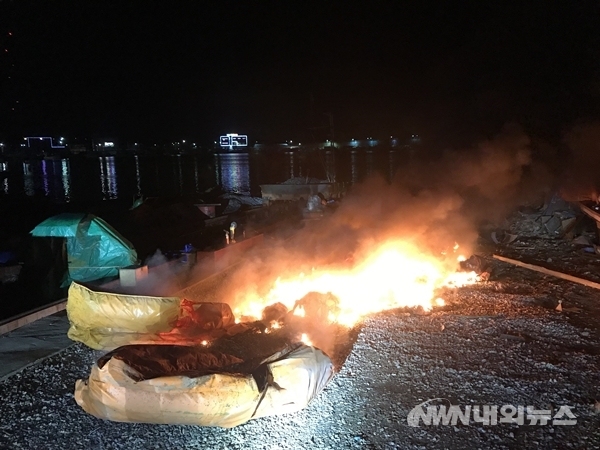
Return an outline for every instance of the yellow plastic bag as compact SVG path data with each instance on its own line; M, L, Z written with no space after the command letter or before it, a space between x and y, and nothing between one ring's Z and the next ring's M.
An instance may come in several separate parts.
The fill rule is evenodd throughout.
M127 344L142 340L149 341L157 333L170 331L179 315L181 299L177 297L159 297L128 295L93 291L73 281L69 289L67 305L67 313L71 325L68 334L70 339L81 342L92 348L108 350Z

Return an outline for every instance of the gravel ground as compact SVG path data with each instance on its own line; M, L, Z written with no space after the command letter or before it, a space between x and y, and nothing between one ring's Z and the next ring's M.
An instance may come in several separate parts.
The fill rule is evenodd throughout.
M446 293L447 306L426 315L396 310L373 316L364 322L353 349L341 370L316 400L299 413L254 420L233 430L185 426L114 423L97 419L78 408L72 396L77 378L87 378L91 366L100 353L76 344L34 366L25 369L0 383L0 412L4 419L0 427L0 449L279 449L326 448L421 449L510 448L585 449L600 448L600 415L593 406L600 397L599 291L496 262L497 274L494 281ZM578 419L575 426L502 424L486 426L472 420L467 424L410 427L406 419L410 410L425 401L440 397L455 405L520 405L556 411L561 405L569 405ZM569 312L553 310L560 298Z

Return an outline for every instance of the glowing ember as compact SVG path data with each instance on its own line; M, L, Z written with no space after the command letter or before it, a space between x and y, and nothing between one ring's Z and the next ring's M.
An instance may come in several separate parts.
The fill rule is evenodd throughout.
M475 273L456 272L438 259L424 253L411 243L399 241L385 243L351 269L322 270L316 269L310 274L303 274L295 278L277 279L270 292L263 299L252 293L244 293L242 298L235 302L240 306L235 310L239 314L260 317L263 308L276 302L281 302L291 310L295 302L310 292L331 293L339 299L339 312L329 314L329 320L343 325L352 326L367 314L400 307L421 307L428 310L443 303L443 299L436 298L436 290L445 287L459 287L475 283L478 277ZM305 312L303 308L296 308L294 314L304 316Z
M208 345L208 341L207 340L203 340L202 342L201 340L201 345L206 346Z

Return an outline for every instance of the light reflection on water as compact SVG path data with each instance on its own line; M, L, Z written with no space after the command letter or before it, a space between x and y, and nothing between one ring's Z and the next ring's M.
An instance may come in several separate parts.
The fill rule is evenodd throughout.
M295 176L295 153L290 151L285 153L286 155L285 162L286 160L287 172L290 178L296 177Z
M43 189L45 196L49 196L50 194L48 170L48 165L46 160L42 160L41 164L42 170L42 179Z
M250 194L251 187L250 184L250 167L248 154L244 153L232 153L230 154L215 154L215 172L217 184L221 186L224 191L243 194Z
M27 161L21 163L22 170L22 174L10 172L8 178L4 180L3 187L4 192L8 194L13 192L18 189L16 184L18 180L15 176L18 175L22 176L22 184L23 188L21 192L28 196L34 196L38 195L67 202L71 200L72 189L71 184L71 173L70 162L68 158L54 159L34 161L31 162ZM9 185L9 177L11 181Z
M135 162L136 182L136 197L140 197L142 195L141 184L141 179L140 166L138 154L134 156Z
M193 157L194 163L194 178L195 192L197 193L201 192L200 191L199 174L198 161L197 157Z
M27 196L35 196L35 186L33 176L33 168L31 164L27 162L23 162L23 173L24 187L24 191Z
M358 157L358 152L355 150L351 150L351 182L353 183L357 183L359 179Z
M324 179L329 175L335 177L336 181L358 183L373 172L378 172L390 180L407 156L401 151L379 152L369 149L345 149L334 152L326 150L315 153L304 153L300 151L289 151L276 154L262 154L232 153L209 155L178 155L159 157L139 155L103 156L84 156L58 159L0 162L0 171L8 170L9 175L0 180L0 194L14 195L41 196L64 202L125 199L143 196L164 196L200 193L217 184L226 192L260 195L259 184L282 182L289 178L307 176Z
M2 189L5 194L9 193L8 192L8 176L3 176L2 179ZM5 174L3 173L8 171L8 163L6 162L0 162L0 174L4 175Z
M103 200L113 200L118 198L118 193L117 176L114 156L99 156L100 172L100 176L101 188L103 196Z
M64 199L67 202L69 202L71 197L70 170L70 164L68 159L62 159L61 162L62 186L63 187Z

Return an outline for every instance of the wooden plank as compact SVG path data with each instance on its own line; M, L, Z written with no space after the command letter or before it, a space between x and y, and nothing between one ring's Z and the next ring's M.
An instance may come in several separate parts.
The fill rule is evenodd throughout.
M19 317L11 321L3 323L0 327L0 335L4 334L36 321L42 318L56 313L65 309L67 302L65 300L59 302L25 315Z
M598 222L600 222L600 213L597 212L586 205L580 201L579 205L582 211L583 212L590 217Z
M540 266L527 263L517 260L509 258L494 254L493 258L501 261L525 268L542 273L573 282L597 289L600 289L600 283L593 282L588 280L570 275L560 272L556 271Z

